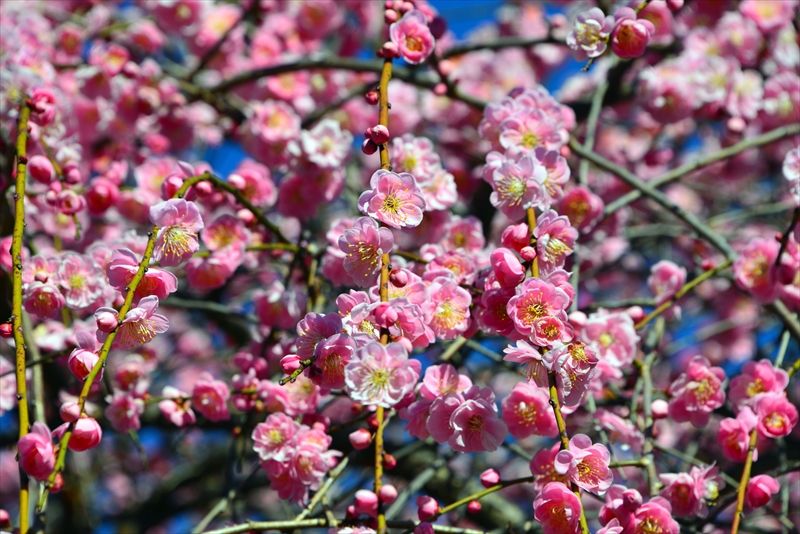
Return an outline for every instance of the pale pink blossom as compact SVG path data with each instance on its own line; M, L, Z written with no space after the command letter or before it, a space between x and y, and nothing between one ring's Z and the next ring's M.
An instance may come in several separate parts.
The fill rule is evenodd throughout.
M524 152L528 152L537 148L542 147L548 150L559 150L564 143L556 124L552 120L548 120L546 111L542 109L530 108L525 108L503 121L500 125L499 141L504 149L518 148Z
M614 367L623 367L630 365L636 355L639 338L635 331L633 321L628 314L621 312L610 313L605 310L600 310L589 316L579 336L581 340L595 350L601 360L605 360Z
M432 365L426 369L421 385L419 389L419 393L424 399L432 401L445 395L462 393L467 390L472 386L472 382L467 376L459 374L455 368L449 364L442 364L440 365Z
M162 391L162 396L164 399L159 402L159 408L163 416L178 427L195 424L196 418L191 406L191 398L187 393L183 392L172 386L165 386Z
M144 411L144 400L133 397L130 393L117 390L113 395L107 397L108 406L105 411L105 415L117 432L124 434L137 430L141 427L140 417Z
M311 162L323 168L335 168L343 166L350 151L353 139L352 134L346 130L342 130L338 121L330 119L323 119L309 131L303 130L300 134L299 144L305 157Z
M232 277L236 270L243 262L245 258L245 244L241 242L234 242L229 245L212 252L209 256L194 257L188 261L185 267L186 271L186 279L190 287L198 290L205 291L221 287Z
M426 433L438 443L447 443L452 436L455 430L452 426L452 413L465 402L463 394L448 394L432 400L428 408L428 416L426 422Z
M261 460L268 460L283 461L292 454L293 438L300 426L290 417L283 413L269 414L265 422L257 424L254 429L251 437L254 443L253 447Z
M544 389L525 383L516 384L509 395L502 402L503 420L508 427L509 432L515 439L523 439L532 435L554 437L558 435L558 429L553 411L549 404L549 396Z
M518 340L515 345L509 345L503 351L505 355L503 359L507 361L519 363L523 365L523 370L522 375L542 389L548 387L548 371L544 364L541 353L532 346L526 340Z
M570 439L569 448L561 451L557 454L554 463L556 471L560 474L568 474L573 482L585 490L595 493L603 493L611 486L614 477L609 467L610 459L610 453L604 444L593 444L591 438L584 434L576 434Z
M412 175L407 173L398 174L381 169L374 173L370 181L370 189L361 194L358 201L359 211L387 225L395 228L414 227L420 225L425 207L425 201L416 181Z
M548 270L563 267L567 256L571 255L579 232L570 225L569 219L565 216L560 216L553 210L549 210L538 216L534 235L537 239L536 244L537 256L540 267Z
M561 200L557 211L567 217L572 225L582 232L586 232L592 228L602 215L604 207L604 203L600 197L592 193L588 188L581 186L576 186L567 191Z
M218 251L232 244L238 245L247 244L249 238L249 234L242 220L230 214L222 214L204 227L201 238L206 247L212 251Z
M113 342L112 348L130 349L146 343L155 338L157 334L166 332L170 326L167 318L154 312L158 309L159 299L155 296L149 296L141 299L136 307L129 310L121 322ZM97 339L103 343L109 334L98 330ZM112 308L99 308L96 312L109 312L118 316L117 311Z
M579 404L584 394L588 390L595 368L598 364L598 357L592 348L580 342L576 342L565 345L556 341L550 351L546 352L542 358L544 367L549 371L555 374L556 384L559 397L565 406L575 406Z
M614 26L614 17L605 15L601 9L594 7L577 15L572 31L567 35L566 42L571 49L576 60L583 61L589 58L601 56L606 50L609 36Z
M297 355L305 360L316 354L318 345L323 340L342 332L342 319L337 313L319 314L311 312L307 314L296 326L298 337L296 341Z
M76 309L86 308L102 295L104 287L102 271L91 258L76 253L68 252L61 258L58 270L54 277L54 281L62 288L67 306Z
M541 527L544 534L578 534L580 530L580 518L582 514L582 507L580 499L565 485L560 482L550 482L543 487L533 504L534 512L534 517Z
M42 481L47 480L55 466L56 459L50 431L44 423L36 422L32 426L31 431L19 440L17 446L20 467L29 475L37 480Z
M57 317L66 303L65 298L57 286L52 283L45 283L34 281L25 288L23 299L23 307L25 311L42 319L52 319Z
M425 15L420 10L411 10L404 14L400 20L391 24L389 31L391 40L397 47L402 58L409 63L415 65L424 62L434 49L435 41L427 23Z
M703 356L695 356L687 364L683 373L670 385L669 390L672 397L669 403L669 414L677 422L691 422L694 426L699 428L705 426L708 422L710 413L724 404L725 394L722 384L725 378L725 371L720 367L712 367L709 361Z
M446 340L455 338L466 331L470 324L470 311L471 297L468 291L458 285L456 281L445 277L436 277L429 286L430 299L432 311L430 320L428 324L437 338Z
M794 13L793 6L790 2L786 2L781 0L743 0L738 7L741 14L755 22L760 30L765 33L770 33L780 28L786 24L786 21L791 19Z
M558 442L550 446L541 448L533 457L530 463L530 468L531 472L535 478L534 485L535 492L541 492L542 488L548 484L554 482L560 483L565 485L570 484L569 476L565 474L559 474L555 469L555 458L560 449L562 443Z
M685 283L687 274L685 269L668 260L661 260L651 267L651 274L647 281L648 286L656 298L656 305L658 306L671 299Z
M419 376L418 370L409 363L407 351L400 343L391 343L385 346L377 342L370 342L356 352L355 356L345 368L345 380L351 399L362 404L381 406L385 408L390 408L399 402L414 388Z
M394 245L394 241L391 231L386 228L381 228L375 220L369 217L361 217L354 223L352 228L346 230L338 240L338 246L345 255L343 263L344 268L358 287L370 287L375 281L376 275L380 272L382 255L390 253Z
M197 206L192 202L181 199L171 199L155 205L150 208L150 219L153 224L159 227L157 238L152 258L165 266L176 266L188 259L199 249L197 237L197 232L203 229L204 225Z

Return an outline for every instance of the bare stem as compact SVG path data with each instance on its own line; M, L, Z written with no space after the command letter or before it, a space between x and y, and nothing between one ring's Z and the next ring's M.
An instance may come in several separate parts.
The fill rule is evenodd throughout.
M15 205L15 213L11 252L12 264L12 323L16 360L16 380L19 422L19 440L28 434L30 425L28 407L26 372L26 349L22 323L22 246L25 223L25 194L27 157L28 123L31 113L31 107L26 103L21 105L17 128L17 171L14 197ZM28 509L29 503L28 476L20 468L20 534L26 534L29 527L29 516Z
M750 434L750 439L748 451L743 471L739 485L737 496L737 504L735 513L733 519L733 524L731 530L731 534L737 534L743 514L744 504L747 487L751 472L753 460L753 455L756 448L757 440L757 429L753 429Z

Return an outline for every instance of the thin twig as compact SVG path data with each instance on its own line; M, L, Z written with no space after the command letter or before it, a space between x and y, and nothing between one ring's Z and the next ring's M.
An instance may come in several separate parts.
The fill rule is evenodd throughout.
M749 446L743 472L741 478L739 485L737 497L737 505L733 520L733 524L731 530L731 534L737 534L743 514L745 498L747 487L750 476L753 460L753 455L756 448L758 432L756 428L750 432L750 437Z

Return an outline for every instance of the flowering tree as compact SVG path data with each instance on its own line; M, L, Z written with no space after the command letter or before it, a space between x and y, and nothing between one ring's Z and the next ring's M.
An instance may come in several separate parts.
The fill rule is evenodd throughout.
M800 445L795 374L800 367L800 53L797 0L600 2L509 3L465 41L458 41L434 6L422 0L346 1L50 0L0 3L0 188L3 194L0 272L3 290L0 359L0 529L22 532L249 532L311 529L350 532L714 533L798 531Z

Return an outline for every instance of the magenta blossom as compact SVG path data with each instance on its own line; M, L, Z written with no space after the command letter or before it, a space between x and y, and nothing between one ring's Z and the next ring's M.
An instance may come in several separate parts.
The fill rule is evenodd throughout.
M394 240L390 229L380 228L378 223L374 219L367 217L361 217L355 221L352 228L346 230L338 240L339 247L345 255L343 263L344 268L352 278L354 283L360 287L368 287L374 283L376 275L381 271L381 256L390 252L394 245Z
M552 349L543 355L543 364L547 369L555 374L557 389L561 400L565 406L574 406L578 405L589 386L599 362L597 355L590 347L580 342L575 342L567 345L557 342L553 344Z
M631 8L623 7L618 10L615 14L615 24L611 36L611 43L612 51L618 56L625 59L635 58L643 55L650 38L655 32L655 27L652 22L644 18L638 19L635 11Z
M354 339L345 334L336 334L320 342L316 351L316 356L312 365L309 369L309 376L314 383L325 389L343 389L345 385L345 368L352 359L357 347Z
M568 474L573 482L585 490L594 493L603 493L611 486L614 477L609 467L610 459L610 454L605 446L601 444L592 444L591 438L584 434L576 434L570 439L569 448L558 453L555 459L555 469L560 474Z
M354 401L369 405L374 405L390 408L399 402L408 393L412 391L419 377L419 367L410 363L406 349L400 343L391 343L385 346L377 342L371 342L356 352L353 359L345 368L345 380L350 396Z
M581 501L567 486L560 482L550 482L543 487L533 504L535 520L540 524L544 534L578 534L580 530L580 519L582 512Z
M777 296L779 288L777 282L775 262L780 246L774 239L753 239L745 248L733 264L733 268L736 284L741 288L751 293L755 299L762 303L772 302Z
M162 393L163 400L159 401L159 408L163 416L178 427L181 427L194 424L197 419L191 407L191 397L187 394L171 386L164 386Z
M656 297L656 306L660 305L674 297L677 292L685 283L687 274L685 269L668 260L662 260L655 264L651 269L651 276L647 279L648 286Z
M512 391L502 402L503 419L507 426L510 434L517 439L523 439L532 435L554 437L558 434L558 429L553 411L549 404L549 397L545 390L527 383L520 383L515 385Z
M427 20L424 13L418 10L411 10L403 15L400 20L391 24L389 32L391 40L397 47L402 58L409 63L416 65L422 63L434 50L435 40L427 24Z
M181 199L171 199L155 205L150 208L150 221L159 227L158 234L152 258L165 266L176 266L188 259L199 249L197 237L197 232L203 229L204 225L197 206L192 202Z
M133 252L125 247L114 251L106 268L107 277L111 286L124 295L125 288L129 286L139 269L139 260ZM177 290L178 280L174 274L168 271L154 267L149 267L140 281L134 294L134 302L138 302L144 297L154 295L160 300L166 299L169 295Z
M200 375L199 379L194 385L192 392L192 401L196 410L208 420L214 422L228 420L230 416L227 406L227 400L230 395L228 387L225 382L218 380L214 380L213 376L205 372Z
M269 414L265 422L257 424L252 433L253 447L261 460L268 460L283 461L292 454L294 434L299 430L299 425L290 417L283 413Z
M469 377L459 374L455 368L449 364L442 364L440 365L432 365L426 369L419 391L420 395L425 399L432 401L437 398L450 394L455 394L462 393L472 386L472 382Z
M25 311L42 319L52 319L58 316L59 312L65 306L66 302L65 298L57 286L51 283L44 283L35 281L27 285L24 292L23 299L23 306Z
M709 361L703 356L696 356L688 362L684 372L669 387L672 398L669 403L669 414L677 422L685 422L690 421L694 426L699 428L704 426L708 423L711 412L724 404L725 394L722 384L725 378L725 371L720 367L712 367Z
M508 314L512 319L518 332L529 337L535 345L548 347L557 341L568 341L572 338L573 330L567 319L566 310L570 303L567 294L562 290L538 278L527 278L517 289L517 294L509 300L507 308Z
M103 280L102 271L94 261L89 257L70 252L61 257L59 268L53 280L62 288L67 306L76 309L86 308L96 301L103 293L105 286Z
M719 490L724 483L717 474L717 467L703 467L693 466L689 473L663 474L659 478L664 486L659 495L670 502L673 516L683 518L690 517L705 517L708 512L706 501L715 501L719 494Z
M142 299L137 306L127 312L118 329L113 344L114 348L130 349L150 341L155 338L157 334L166 332L170 326L167 318L154 312L158 309L159 299L155 296L149 296ZM118 312L112 308L101 308L95 313L108 312L118 316ZM97 339L103 343L109 334L98 330Z
M381 169L374 173L370 181L370 189L361 194L358 200L359 211L389 226L396 228L415 227L420 224L426 205L422 194L416 181L412 175L407 173L398 174Z
M755 412L758 418L758 427L759 435L763 438L777 438L784 437L790 434L798 422L798 410L783 394L775 393L767 393L759 396L756 403Z
M56 459L50 431L44 423L37 422L32 425L31 431L19 440L17 447L19 455L19 462L20 466L27 474L40 481L45 481L53 471Z
M717 440L721 447L724 456L731 461L740 462L745 462L748 453L750 438L750 433L757 425L758 419L749 406L744 406L735 419L731 418L726 418L720 422L719 431L717 436ZM753 461L758 460L758 449L753 450Z
M759 475L752 477L748 482L745 497L745 511L751 511L754 509L762 507L768 504L771 496L777 493L780 489L780 483L774 478L768 475Z
M759 361L750 361L744 364L740 374L732 379L730 383L729 394L730 401L737 410L741 410L745 406L755 406L759 394L768 393L780 393L784 391L789 381L788 374L784 370L774 367L768 359Z
M141 427L140 417L144 412L144 400L133 397L130 393L117 390L113 395L106 398L108 405L104 413L106 417L112 424L116 431L125 434L137 430Z
M650 532L657 532L660 534L680 534L681 530L679 525L672 516L671 506L668 500L658 497L654 497L648 502L637 508L634 517L634 528L633 532L636 534L647 534Z

